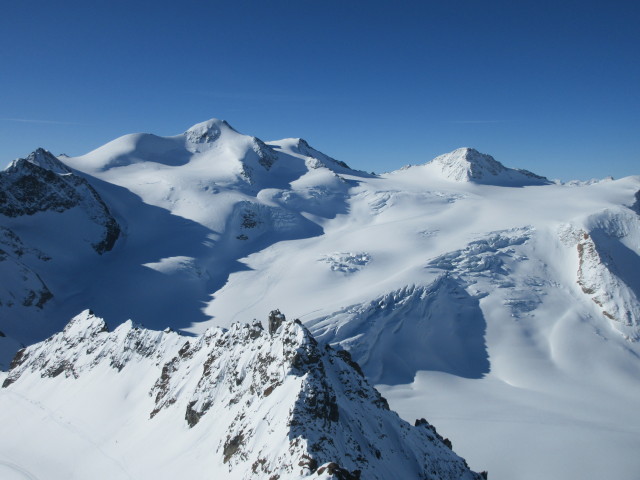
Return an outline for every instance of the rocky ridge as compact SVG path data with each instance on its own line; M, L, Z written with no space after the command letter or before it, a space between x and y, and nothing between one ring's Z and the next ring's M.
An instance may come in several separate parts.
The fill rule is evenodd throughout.
M271 313L268 332L258 323L233 325L230 329L210 329L203 336L187 338L170 331L154 332L128 322L109 332L104 321L87 310L73 319L64 330L43 342L20 350L2 387L20 392L21 383L31 377L43 377L61 387L108 365L126 385L137 364L156 370L154 384L140 384L137 388L145 389L152 405L147 422L160 422L172 412L182 411L185 425L198 436L203 429L227 433L220 436L215 454L218 464L236 478L290 478L381 479L395 478L450 479L481 479L487 476L471 472L464 461L452 452L450 443L441 437L425 419L411 427L390 410L386 401L368 382L348 353L317 342L306 328L296 321L288 321L277 310Z

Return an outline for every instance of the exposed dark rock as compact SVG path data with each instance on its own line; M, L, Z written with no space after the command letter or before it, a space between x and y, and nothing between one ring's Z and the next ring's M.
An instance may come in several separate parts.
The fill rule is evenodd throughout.
M156 393L155 401L156 407L150 414L150 418L152 418L160 411L161 407L171 404L175 402L175 398L170 398L163 402L168 393L171 374L175 372L178 361L177 357L175 357L163 366L160 378L156 382L153 389ZM188 345L188 341L187 343L184 345Z
M317 460L306 454L305 454L303 455L302 455L301 459L298 464L298 466L305 467L309 469L311 473L315 472L318 468L318 464Z
M27 350L26 348L21 348L16 354L12 360L9 369L10 371L18 368L23 363L28 359ZM17 377L7 376L3 382L2 389L7 387L16 381Z
M192 400L187 406L185 415L185 419L190 427L194 427L198 423L202 417L209 409L211 405L210 403L206 403L201 409L194 408L197 402Z
M420 418L415 420L414 425L416 427L423 426L427 426L428 429L429 423L424 418Z
M437 439L450 449L452 450L452 442L447 438L442 437L436 430L436 428L432 425L425 419L421 418L416 420L414 426L419 427L423 427L431 431Z
M365 377L364 373L361 368L359 364L353 360L349 351L345 350L340 350L336 352L339 357L355 370L363 377Z
M247 229L254 228L260 224L260 222L255 211L247 211L242 215L242 219L241 227Z
M45 370L42 376L54 378L58 376L63 373L67 376L72 376L76 379L78 377L73 364L67 361L64 361L53 365L49 368Z
M630 207L633 211L640 215L640 190L635 193L635 200L634 204Z
M285 316L277 309L270 312L268 319L268 330L270 335L273 335L284 321L286 320Z
M225 443L223 451L224 458L223 459L223 463L227 463L231 458L237 452L244 441L244 437L242 433L238 434L231 438L228 437Z
M179 356L183 358L184 358L189 350L190 346L190 342L188 340L181 348L178 353Z
M325 466L320 467L317 471L319 475L323 474L326 471L329 475L333 475L336 480L359 480L361 477L361 471L359 470L349 471L341 467L335 462L331 462Z

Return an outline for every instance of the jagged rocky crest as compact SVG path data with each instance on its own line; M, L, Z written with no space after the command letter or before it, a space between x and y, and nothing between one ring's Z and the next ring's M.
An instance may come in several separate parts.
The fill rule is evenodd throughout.
M83 178L76 174L48 151L39 148L26 158L16 160L0 173L0 214L12 218L44 212L54 212L61 213L76 207L81 208L91 221L102 227L102 236L91 245L97 253L102 254L112 249L120 234L120 227L107 206L93 187Z
M43 342L20 350L2 387L15 388L29 376L49 377L56 382L68 382L109 366L125 384L134 364L143 364L157 372L154 384L139 384L138 388L147 389L151 408L147 422L159 422L176 410L183 412L185 424L194 431L226 432L219 438L217 450L210 453L237 478L305 478L370 479L408 478L435 479L486 479L486 474L475 474L451 449L451 444L441 437L424 419L412 427L390 411L386 400L370 385L348 353L317 342L306 328L297 321L288 321L278 310L271 313L266 332L260 322L233 325L230 329L211 329L201 336L187 338L172 332L150 331L127 322L109 333L104 321L86 311L72 319L64 330Z

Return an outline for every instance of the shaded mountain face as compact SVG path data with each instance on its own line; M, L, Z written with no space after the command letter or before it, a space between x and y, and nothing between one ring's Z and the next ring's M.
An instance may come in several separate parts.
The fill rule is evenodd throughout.
M120 227L104 202L92 186L83 178L75 174L66 166L49 152L43 149L38 149L26 158L15 160L7 169L0 173L0 214L10 218L34 215L38 213L56 212L60 214L73 209L81 210L86 219L101 229L91 245L97 253L102 254L112 249L120 234ZM64 221L60 216L61 227Z
M111 456L131 447L138 458L127 462L126 471L137 478L142 470L145 478L170 478L158 463L139 453L157 448L151 439L134 446L126 436L133 423L138 436L182 423L176 442L188 442L190 447L201 452L199 444L206 433L207 460L194 465L177 457L171 460L186 478L201 478L196 472L204 462L211 467L207 478L319 478L369 479L412 478L481 480L482 476L474 473L425 419L412 427L389 410L386 400L370 385L348 353L317 342L301 323L287 321L279 311L272 312L267 332L259 322L232 325L230 329L213 329L198 337L186 338L172 332L153 332L126 322L110 333L103 320L86 311L72 319L61 333L19 352L2 387L17 395L29 393L29 398L49 410L58 402L92 404L107 378L112 395L123 396L118 404L103 404L93 412L91 422L83 427L89 436L101 437L101 422L110 422ZM74 466L93 478L113 478L114 471L92 471L89 459L94 453L89 447L88 458L74 460ZM17 409L2 412L27 425L34 421ZM32 456L50 448L46 441L29 441ZM56 479L61 469L44 461L38 467ZM66 409L66 420L72 426L81 420ZM97 386L80 392L73 390L76 383ZM68 452L56 461L61 464L76 453ZM144 415L132 403L137 401L147 410ZM46 423L41 428L46 431L50 426Z
M365 304L353 305L308 323L319 339L348 349L362 367L368 378L375 382L389 385L410 383L419 370L441 371L467 378L480 378L490 371L484 337L486 324L477 298L469 295L462 287L459 280L446 275L437 278L432 285L421 287L407 287L384 295Z

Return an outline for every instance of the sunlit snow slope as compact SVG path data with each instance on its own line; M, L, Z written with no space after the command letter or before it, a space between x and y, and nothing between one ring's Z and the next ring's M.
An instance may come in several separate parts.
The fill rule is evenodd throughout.
M640 468L640 419L636 413L640 394L640 177L560 184L526 171L507 168L488 155L463 147L428 163L377 176L354 170L297 139L266 142L237 132L222 120L209 120L173 137L138 134L124 136L86 155L39 166L57 177L75 176L88 184L107 210L97 218L86 199L60 212L51 208L0 217L0 269L5 280L0 286L0 343L4 368L20 344L32 344L60 330L72 316L89 307L116 326L129 318L155 329L174 328L188 334L203 334L208 328L261 318L276 307L307 325L320 341L347 348L404 419L429 418L476 471L488 469L492 479L632 478ZM112 248L99 252L93 247L110 217L120 230ZM11 167L0 175L4 192L20 193L30 182L12 182ZM47 195L38 189L28 194L47 206Z

